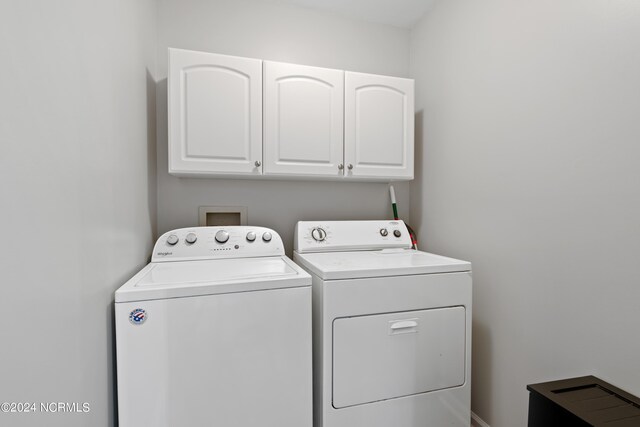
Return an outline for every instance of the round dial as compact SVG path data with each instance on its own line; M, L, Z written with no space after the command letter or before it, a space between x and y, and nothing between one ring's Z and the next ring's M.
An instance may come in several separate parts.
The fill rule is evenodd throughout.
M173 234L172 234L168 236L167 240L167 244L171 245L172 246L178 243L179 239L177 235Z
M317 227L312 230L311 234L312 238L316 241L321 242L325 240L327 235L325 230L321 227Z
M380 232L381 236L386 237L388 234L388 230L386 228L382 228L381 230L380 228Z
M256 233L252 231L251 231L247 233L246 238L247 241L251 242L255 241L256 237Z
M395 237L399 238L401 235L402 234L401 231L396 229L393 233Z
M217 232L215 236L215 240L219 243L223 243L227 242L229 238L229 234L228 232L224 230L221 230Z
M188 233L185 238L185 241L190 244L192 244L196 242L197 241L197 237L195 233Z
M272 237L272 234L269 232L265 232L262 236L263 241L267 242L271 241Z

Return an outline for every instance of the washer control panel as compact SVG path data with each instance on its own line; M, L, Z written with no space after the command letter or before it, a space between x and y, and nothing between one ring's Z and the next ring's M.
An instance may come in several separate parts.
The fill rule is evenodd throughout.
M294 242L294 250L300 253L360 250L376 250L392 248L411 248L410 237L405 224L402 220L382 220L380 221L299 221L296 226Z
M236 258L273 256L279 256L284 255L284 246L281 238L278 233L270 229L262 227L240 226L228 226L226 227L199 227L176 229L163 234L156 242L152 257L152 262L181 261L203 259Z

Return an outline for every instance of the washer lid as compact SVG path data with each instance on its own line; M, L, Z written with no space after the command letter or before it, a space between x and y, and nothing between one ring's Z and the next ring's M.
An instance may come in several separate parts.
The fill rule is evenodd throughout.
M285 256L274 257L188 261L164 262L152 262L115 292L115 302L123 302L195 296L306 286L310 286L311 280L309 275Z
M301 254L294 253L295 261L324 280L348 279L378 277L470 271L472 265L468 262L410 249L384 249L386 250L374 251L335 252Z

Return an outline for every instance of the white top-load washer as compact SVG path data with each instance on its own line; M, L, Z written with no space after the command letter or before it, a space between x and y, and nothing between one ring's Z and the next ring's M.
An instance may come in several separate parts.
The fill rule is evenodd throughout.
M267 228L242 226L238 227L200 227L175 230L162 235L156 243L151 262L115 293L119 426L124 427L144 426L163 427L191 426L276 427L308 427L312 426L311 323L311 280L309 275L285 256L282 240L278 234Z
M314 379L314 427L320 427L468 427L470 423L471 318L472 286L470 263L411 249L409 233L403 221L300 221L296 228L294 260L312 275L313 287Z

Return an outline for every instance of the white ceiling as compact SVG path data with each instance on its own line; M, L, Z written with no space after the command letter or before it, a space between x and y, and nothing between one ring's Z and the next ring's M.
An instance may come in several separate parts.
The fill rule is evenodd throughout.
M370 22L380 23L405 28L411 28L424 15L434 2L436 0L279 0L278 3L282 3L296 5L335 13Z

